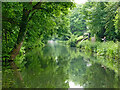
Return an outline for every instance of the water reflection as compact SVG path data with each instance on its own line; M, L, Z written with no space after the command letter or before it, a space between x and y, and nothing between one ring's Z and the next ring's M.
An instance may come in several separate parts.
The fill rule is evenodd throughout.
M97 59L93 57L83 56L86 55L78 50L80 49L72 48L68 47L57 44L52 45L52 46L48 44L47 46L41 49L42 48L37 48L32 51L29 53L27 53L24 63L26 62L25 66L22 71L22 73L26 86L26 87L33 88L83 88L81 87L88 88L115 88L120 87L120 86L118 83L120 80L115 72L111 70L103 64L97 62L96 63Z
M78 85L80 84L75 85L75 83L71 81L69 81L69 87L72 88L83 88L83 86Z

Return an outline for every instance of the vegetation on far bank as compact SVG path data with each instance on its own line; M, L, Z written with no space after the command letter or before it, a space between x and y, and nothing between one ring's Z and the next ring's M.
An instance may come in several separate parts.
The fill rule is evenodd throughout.
M81 50L82 51L87 51L91 53L94 53L98 56L105 56L107 58L112 58L116 60L119 60L119 55L120 51L118 47L118 44L120 44L119 42L114 43L113 41L105 42L99 43L101 42L96 42L86 41L82 41L84 42L80 42L77 44L77 48L78 46Z

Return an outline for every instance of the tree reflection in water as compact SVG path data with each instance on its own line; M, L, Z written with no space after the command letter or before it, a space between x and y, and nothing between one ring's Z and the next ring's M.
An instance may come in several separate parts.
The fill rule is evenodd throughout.
M22 73L26 86L26 87L35 88L67 88L71 87L74 88L79 85L80 87L89 88L115 88L119 87L118 82L119 82L117 74L114 74L116 73L105 66L99 63L95 62L97 60L93 60L97 58L87 58L82 56L83 53L78 50L78 49L60 45L56 44L58 45L49 46L49 45L42 49L38 48L32 51L26 55L25 62L26 60L25 68L23 68ZM69 83L73 82L72 84ZM74 83L74 86L73 84Z

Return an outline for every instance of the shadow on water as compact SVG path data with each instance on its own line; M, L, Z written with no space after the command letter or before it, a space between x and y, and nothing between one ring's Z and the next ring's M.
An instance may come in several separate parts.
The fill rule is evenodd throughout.
M106 66L99 62L98 62L99 60L95 57L89 55L89 53L85 54L84 52L80 52L80 50L75 48L68 47L63 45L60 45L57 43L53 45L49 44L47 45L43 48L37 48L26 54L25 59L23 63L25 63L24 67L22 69L22 74L26 87L31 88L116 88L120 87L119 83L120 79L117 74ZM103 61L105 61L104 58Z

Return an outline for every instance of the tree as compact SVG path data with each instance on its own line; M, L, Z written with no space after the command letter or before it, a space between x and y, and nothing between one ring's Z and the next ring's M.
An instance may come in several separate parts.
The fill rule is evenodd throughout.
M86 27L86 23L85 25L86 20L84 19L84 15L82 14L83 10L82 12L83 8L82 10L82 5L77 5L77 7L71 11L70 22L70 26L72 34L80 36L81 35L83 35L84 31L85 33L87 28Z
M106 39L109 40L114 40L114 42L117 38L119 41L118 34L120 33L116 33L115 27L114 23L115 25L115 22L117 22L115 18L116 16L117 18L117 14L114 12L118 12L117 11L119 7L119 2L88 2L84 4L83 7L83 11L84 9L83 14L85 15L86 23L86 24L92 35L92 37L95 33L96 34L97 40L100 41L101 41L101 37L102 39L105 35L106 37Z
M9 25L12 25L14 26L12 27L16 27L15 26L19 28L16 32L17 39L15 43L14 47L11 51L11 60L13 60L19 52L20 49L23 43L23 41L25 38L27 31L31 28L30 24L32 23L33 24L32 27L33 29L33 25L35 29L36 27L36 25L34 25L35 22L43 18L38 18L33 16L44 16L45 19L48 15L50 17L51 15L56 16L57 16L61 13L60 12L66 13L65 10L67 11L70 6L71 8L72 4L73 3L48 3L50 2L46 3L40 2L36 3L30 2L28 3L3 3L3 16L6 12L8 13L12 13L7 16L9 17L3 17L4 24L5 23L7 22L4 21L8 21ZM5 30L4 27L7 25L5 24L5 26L3 26L3 32L5 32L6 28ZM45 23L43 22L39 24ZM7 8L7 9L4 8L8 7ZM16 17L19 16L19 18ZM16 25L13 25L15 23ZM7 26L9 27L11 26ZM15 8L12 8L13 7ZM16 20L17 19L19 20Z
M14 62L15 57L18 55L21 48L23 44L23 43L31 41L31 42L33 41L34 42L30 44L34 44L36 39L36 41L37 42L38 40L37 39L40 38L40 43L38 42L38 44L40 44L44 41L43 37L47 37L47 34L52 34L50 33L54 32L54 28L53 30L55 23L53 17L59 16L61 13L62 12L66 14L68 13L69 9L73 7L73 3L71 2L67 3L59 2L55 3L49 2L5 2L1 5L3 5L2 9L3 13L2 12L3 16L2 18L3 22L3 59L6 62L2 63L5 65L10 63L15 72L21 81L22 79L19 72L18 74L17 70L17 67L15 63ZM28 47L31 47L31 45L28 45ZM32 32L35 31L36 33ZM35 46L37 45L32 45ZM27 45L26 43L25 45ZM8 61L9 59L9 63Z

